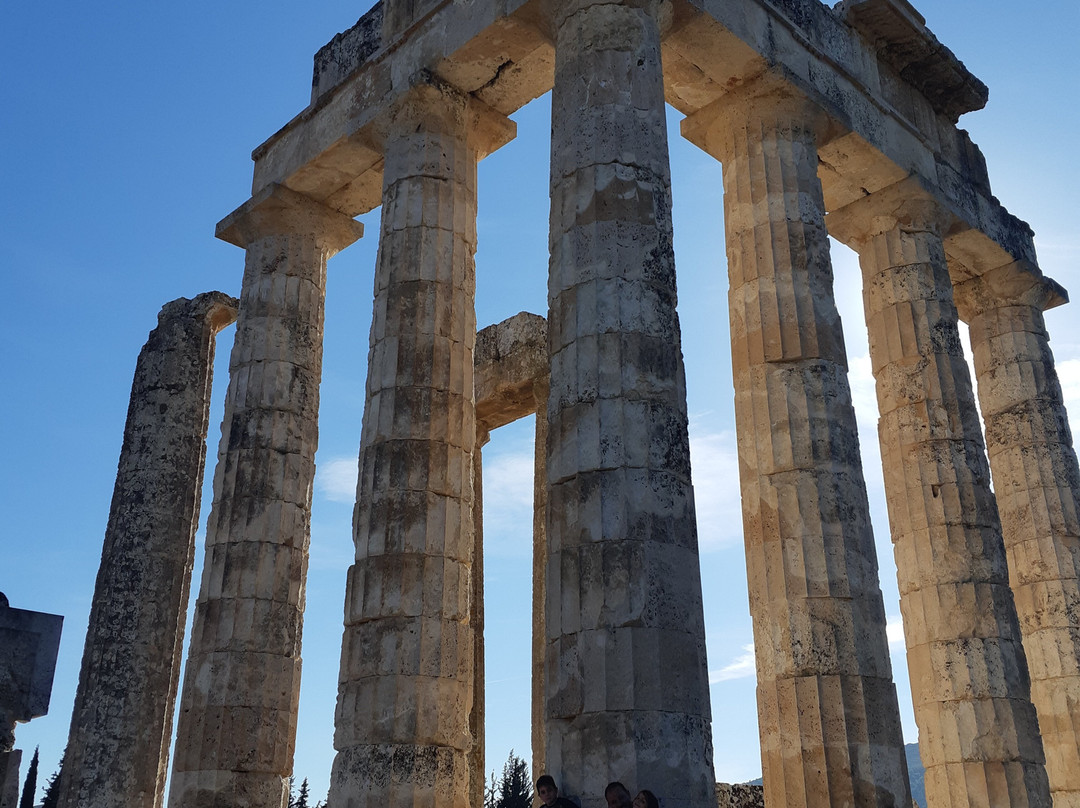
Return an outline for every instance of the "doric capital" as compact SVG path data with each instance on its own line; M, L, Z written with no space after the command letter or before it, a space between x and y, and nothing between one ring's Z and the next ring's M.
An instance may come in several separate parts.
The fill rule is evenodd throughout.
M460 91L426 72L416 83L389 105L381 116L376 126L377 136L384 141L408 133L418 131L443 132L463 132L470 149L475 152L479 161L516 138L516 123L471 95Z
M827 215L826 224L830 235L857 249L879 235L898 229L908 232L931 232L943 237L956 217L916 176L912 175L881 190L863 197Z
M1045 277L1037 266L1028 261L1020 260L1002 266L955 285L954 298L961 319L968 322L989 311L1003 307L1025 306L1043 311L1068 302L1068 295L1064 288L1050 278Z
M754 129L764 133L770 131L788 134L792 140L811 140L816 143L826 140L832 123L821 107L778 76L767 74L727 92L717 100L685 118L681 123L681 132L684 137L721 161L730 155L735 140L734 133L739 130Z
M333 255L363 236L363 224L282 185L274 183L261 190L217 225L216 236L225 241L244 248L258 239L274 235L314 235Z

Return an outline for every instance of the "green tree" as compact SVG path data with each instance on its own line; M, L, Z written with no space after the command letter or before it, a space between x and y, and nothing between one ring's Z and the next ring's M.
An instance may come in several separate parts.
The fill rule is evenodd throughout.
M27 773L22 792L19 808L33 808L37 789L37 782L39 762L39 747L35 748Z
M307 778L304 778L301 784L295 804L295 808L309 808L308 799L309 801L309 787Z
M527 764L511 750L502 772L497 788L494 788L494 777L492 790L494 799L492 808L531 808L532 800L532 784Z
M62 773L62 761L60 766L50 777L47 781L43 797L42 808L57 808L60 794L59 793L60 780Z

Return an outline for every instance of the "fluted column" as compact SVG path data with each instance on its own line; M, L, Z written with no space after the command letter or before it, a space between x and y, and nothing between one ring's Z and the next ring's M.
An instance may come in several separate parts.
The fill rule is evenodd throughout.
M421 84L388 112L380 239L354 529L356 556L348 576L330 801L335 807L466 808L472 794L469 775L473 745L469 724L474 692L473 564L474 560L473 468L476 437L474 388L476 167L478 159L513 136L513 124L452 91Z
M490 440L490 431L478 423L473 460L473 509L474 543L471 574L470 616L473 632L473 693L472 706L469 717L469 729L473 741L470 753L470 805L475 806L484 805L486 783L485 756L486 684L484 630L485 623L484 572L483 466L482 449Z
M565 792L582 795L583 808L602 806L604 786L614 778L664 794L666 808L715 806L709 701L697 539L689 461L684 375L677 315L660 37L666 7L652 2L633 4L565 0L551 4L556 56L552 105L550 263L548 332L551 357L548 450L546 666L547 768Z
M684 122L684 133L722 161L735 405L750 604L754 630L759 725L766 802L771 806L907 806L911 800L885 628L886 623L840 318L836 308L822 192L818 175L817 138L825 123L822 114L806 101L765 82Z
M950 218L914 180L906 180L830 214L829 230L858 250L862 269L870 352L880 410L879 433L888 509L897 566L908 663L929 807L956 806L1047 806L1049 796L1037 721L1029 697L1029 683L979 421L957 325L958 320L941 236Z
M547 643L546 612L547 597L546 580L548 561L548 542L546 530L548 491L548 478L546 469L548 424L546 413L549 390L549 378L545 373L543 378L535 380L533 389L535 408L533 500L532 606L531 736L533 780L548 771L546 760L546 690L545 680Z
M1080 488L1080 473L1043 315L1044 308L1062 301L1061 290L1031 267L1007 265L966 282L955 290L959 314L969 325L979 398L1013 592L1031 679L1031 691L1040 726L1054 808L1080 808L1080 519L1077 499Z
M214 489L214 502L207 529L206 552L182 694L169 803L174 808L266 808L285 805L294 752L301 663L301 631L310 530L310 512L316 447L326 265L328 258L361 236L362 225L282 186L270 186L218 225L218 236L247 249Z
M137 361L111 509L93 601L60 786L59 805L68 808L157 808L163 801L178 684L204 469L216 332L235 321L237 301L218 291L166 303Z

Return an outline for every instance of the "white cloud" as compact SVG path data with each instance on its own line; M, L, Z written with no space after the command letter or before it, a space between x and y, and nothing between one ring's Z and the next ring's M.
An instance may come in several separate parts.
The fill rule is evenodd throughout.
M905 643L902 619L899 615L887 615L886 620L886 634L889 647L897 646L901 649L905 649Z
M358 461L356 457L349 458L332 458L328 460L318 462L316 469L315 488L325 499L336 502L351 503L355 501L358 475Z
M534 455L532 442L515 442L512 449L500 452L485 451L483 458L483 479L484 541L485 553L507 556L532 556Z
M690 448L700 551L714 551L730 545L742 543L741 497L738 470L737 446L734 432L726 430L716 433L697 434L691 423Z
M753 643L742 646L742 653L726 665L718 670L709 672L709 683L714 684L731 680L754 677L756 672Z

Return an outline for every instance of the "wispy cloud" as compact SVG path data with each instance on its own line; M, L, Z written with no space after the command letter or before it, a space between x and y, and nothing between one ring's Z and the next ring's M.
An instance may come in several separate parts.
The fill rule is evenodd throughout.
M690 448L700 550L706 552L742 542L741 496L739 483L736 439L733 431L697 433L691 423Z
M754 644L750 643L742 647L742 653L726 665L718 670L708 672L710 685L726 681L752 677L756 675L754 651Z
M321 496L330 501L350 503L355 501L358 473L358 461L356 457L347 458L342 457L321 460L317 463L315 483L315 487Z
M886 615L886 634L888 643L890 647L898 646L902 650L905 646L902 618L898 615Z

